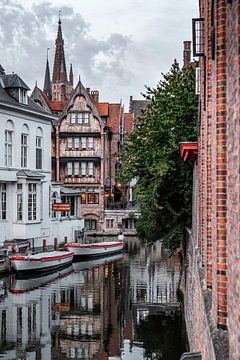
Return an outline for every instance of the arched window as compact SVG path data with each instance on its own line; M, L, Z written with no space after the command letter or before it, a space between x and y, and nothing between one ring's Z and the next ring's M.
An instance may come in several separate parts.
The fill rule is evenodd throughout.
M27 125L25 123L22 128L21 139L21 166L22 168L26 168L28 163L28 139L29 129Z
M39 126L37 130L36 141L36 169L42 169L43 167L43 141L42 130Z
M13 164L13 137L14 125L12 121L10 120L9 119L6 123L5 132L5 166L12 166Z

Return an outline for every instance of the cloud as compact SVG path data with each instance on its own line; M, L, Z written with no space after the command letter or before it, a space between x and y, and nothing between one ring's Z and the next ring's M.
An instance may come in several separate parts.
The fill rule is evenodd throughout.
M36 79L41 87L43 81L46 57L46 49L50 47L50 63L53 63L55 48L55 41L57 29L57 16L59 8L49 2L44 2L40 4L33 4L30 9L25 8L19 3L12 0L8 1L0 0L0 10L3 15L0 25L0 50L4 57L1 61L3 66L7 72L17 72L32 87ZM124 63L126 51L131 41L129 37L119 33L110 34L108 38L99 40L89 34L90 26L79 13L75 12L73 8L69 6L62 6L61 9L63 14L62 21L63 36L65 43L65 55L67 64L73 63L76 77L80 74L84 79L86 87L89 81L94 87L94 82L98 86L104 86L105 78L110 79L115 82L120 82L132 76L125 67Z

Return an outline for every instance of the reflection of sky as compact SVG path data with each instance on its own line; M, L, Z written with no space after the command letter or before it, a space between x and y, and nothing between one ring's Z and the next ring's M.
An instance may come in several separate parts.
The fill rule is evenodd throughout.
M120 360L118 359L125 360L130 360L137 359L135 360L144 359L144 349L139 346L135 346L134 344L131 348L130 343L130 341L128 340L124 340L123 347L121 355L121 357L109 357L109 360Z

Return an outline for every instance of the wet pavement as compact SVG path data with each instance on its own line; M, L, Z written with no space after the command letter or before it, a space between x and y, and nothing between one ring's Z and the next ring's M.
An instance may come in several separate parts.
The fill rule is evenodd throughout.
M182 316L176 294L179 277L179 262L176 256L169 257L167 250L163 249L160 241L149 247L141 247L139 241L135 238L128 238L126 242L126 249L125 253L99 259L77 262L64 269L35 277L17 276L0 277L0 359L30 359L43 360L54 359L113 360L121 359L128 360L158 359L165 360L179 360L185 349L185 341L182 320Z

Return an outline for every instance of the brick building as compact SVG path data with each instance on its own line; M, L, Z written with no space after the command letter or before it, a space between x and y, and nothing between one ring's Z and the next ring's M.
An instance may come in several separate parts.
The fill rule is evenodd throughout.
M36 85L30 97L46 111L57 116L57 120L52 125L52 183L61 191L61 200L71 204L71 211L62 213L61 217L82 216L85 221L85 229L87 233L110 234L118 234L120 228L124 230L125 224L128 229L128 223L135 234L135 221L128 219L128 212L126 212L127 200L123 185L118 183L117 176L120 165L119 155L125 138L133 129L133 113L125 114L122 103L99 102L99 91L92 91L84 86L79 78L76 86L74 88L73 68L71 63L68 77L65 59L61 20L59 18L57 35L55 45L55 53L52 80L50 76L49 62L47 57L43 91ZM52 202L56 202L57 191L52 191Z
M191 351L201 351L203 360L226 359L240 359L240 306L239 302L240 292L239 282L240 274L240 120L239 116L240 106L239 94L240 90L239 76L240 64L239 42L240 30L240 0L200 0L200 14L199 19L193 19L193 45L194 55L199 57L200 71L199 124L198 144L181 144L181 153L185 160L195 157L194 172L193 227L189 234L186 259L187 265L185 280L185 311ZM196 151L198 146L198 154L196 158Z

